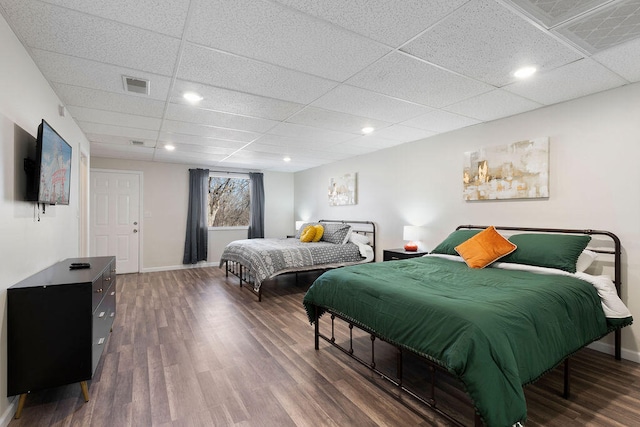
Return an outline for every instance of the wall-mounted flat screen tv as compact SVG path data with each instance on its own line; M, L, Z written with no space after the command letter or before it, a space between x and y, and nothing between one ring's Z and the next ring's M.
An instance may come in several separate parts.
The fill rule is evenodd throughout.
M70 191L71 165L72 147L43 119L38 129L36 148L35 177L38 188L37 193L37 200L39 203L69 205Z

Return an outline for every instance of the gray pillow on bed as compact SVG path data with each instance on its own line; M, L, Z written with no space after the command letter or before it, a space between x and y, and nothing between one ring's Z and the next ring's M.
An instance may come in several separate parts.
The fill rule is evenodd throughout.
M325 241L330 243L339 244L343 244L347 242L351 230L351 226L347 224L333 223L321 223L324 228L324 232L321 241Z

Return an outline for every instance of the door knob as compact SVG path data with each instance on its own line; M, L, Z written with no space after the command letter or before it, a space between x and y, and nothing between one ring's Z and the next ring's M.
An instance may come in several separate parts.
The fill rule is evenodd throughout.
M136 233L139 231L136 229L134 229L133 232Z

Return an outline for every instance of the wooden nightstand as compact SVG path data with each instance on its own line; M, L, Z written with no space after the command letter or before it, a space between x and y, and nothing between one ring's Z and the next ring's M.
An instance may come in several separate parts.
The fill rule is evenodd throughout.
M422 250L414 251L407 251L402 248L398 248L396 249L389 249L383 250L383 261L389 261L394 260L407 259L416 257L420 257L424 255L428 254L428 251L420 251Z

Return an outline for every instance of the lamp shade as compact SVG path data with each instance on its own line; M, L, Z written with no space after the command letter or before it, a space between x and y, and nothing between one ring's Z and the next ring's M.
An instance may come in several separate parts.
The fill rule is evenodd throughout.
M403 240L412 241L417 241L422 240L423 236L423 227L417 226L404 226L403 231Z

